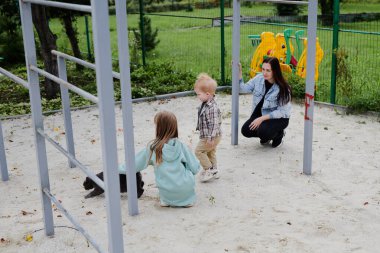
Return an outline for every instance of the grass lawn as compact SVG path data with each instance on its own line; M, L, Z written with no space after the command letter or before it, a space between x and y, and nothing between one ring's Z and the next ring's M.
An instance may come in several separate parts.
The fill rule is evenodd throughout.
M202 19L149 15L152 21L152 26L159 29L158 37L160 42L154 52L149 54L147 61L148 63L154 60L172 61L180 69L190 70L196 73L201 72L211 73L216 78L220 78L220 59L221 55L220 28L211 26L212 22L211 18L220 16L219 9L197 9L192 12L182 11L159 13L169 15L199 17L210 18ZM380 65L379 49L380 41L380 35L359 34L342 32L339 35L339 45L345 48L349 54L348 62L355 80L362 80L363 76L372 76L372 80L380 80L380 73L378 69ZM320 77L319 100L329 101L329 92L331 69L332 47L332 31L324 30L318 30L318 37L324 52L324 58L320 66ZM287 27L259 24L243 24L241 28L241 61L247 74L250 60L255 49L248 38L249 34L259 34L264 31L281 32ZM364 5L361 3L341 4L341 13L364 12L380 12L380 3L369 3ZM380 22L376 21L362 22L341 24L341 29L348 29L379 33ZM242 15L251 16L266 14L270 15L274 13L274 5L264 4L256 4L252 8L244 7L240 8ZM225 29L226 75L229 79L231 74L230 66L232 47L232 25L227 25ZM84 17L78 17L77 24L81 51L87 53ZM113 59L118 60L115 16L110 16L111 39ZM64 51L70 48L68 38L58 35L58 48ZM63 34L62 26L58 20L52 20L51 27L56 34ZM137 27L139 16L131 13L128 17L129 27ZM380 89L380 84L374 81L370 87L374 89ZM233 14L231 8L225 8L225 16Z

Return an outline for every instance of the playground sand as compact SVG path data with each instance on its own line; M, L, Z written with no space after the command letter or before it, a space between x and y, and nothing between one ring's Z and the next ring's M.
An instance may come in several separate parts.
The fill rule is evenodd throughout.
M127 194L123 193L121 198L125 252L189 252L205 253L238 252L290 252L330 252L334 253L353 252L378 252L380 248L380 138L379 118L368 116L348 116L328 108L314 108L313 173L311 177L302 174L303 148L304 106L294 104L290 123L282 146L276 149L260 145L257 139L247 139L239 136L239 146L232 146L230 138L231 116L231 96L218 94L217 99L223 113L223 138L217 153L221 175L220 179L207 183L196 182L197 201L193 208L160 208L152 167L142 172L145 185L145 193L138 202L140 215L132 217L128 215ZM3 121L3 127L10 178L8 182L0 182L0 253L23 252L37 253L48 252L96 252L80 233L74 230L63 214L54 208L55 236L51 238L44 236L36 158L30 117ZM89 199L83 199L87 193L82 186L85 175L78 169L68 169L66 158L47 143L51 190L67 209L99 243L106 251L108 247L107 221L104 195ZM160 110L174 111L178 117L180 138L186 143L190 137L195 148L198 136L193 132L196 122L198 101L194 96L164 101L134 104L134 124L136 150L143 148L154 136L153 115ZM99 114L96 108L72 111L77 159L97 173L102 167L99 128ZM65 147L65 140L62 114L46 116L45 131ZM251 95L240 96L240 127L249 116L251 104ZM118 154L121 162L123 155L122 123L120 107L116 105ZM31 234L30 241L24 239Z

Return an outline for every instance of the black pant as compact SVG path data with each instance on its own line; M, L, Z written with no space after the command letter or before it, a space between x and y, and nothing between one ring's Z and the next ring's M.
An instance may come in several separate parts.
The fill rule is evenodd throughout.
M258 117L252 113L251 117L244 124L241 129L241 131L242 135L248 138L255 137L257 137L264 141L267 141L272 140L276 137L282 134L283 134L283 130L287 127L289 123L289 119L287 118L272 119L266 120L261 123L259 127L254 130L249 129L249 125Z

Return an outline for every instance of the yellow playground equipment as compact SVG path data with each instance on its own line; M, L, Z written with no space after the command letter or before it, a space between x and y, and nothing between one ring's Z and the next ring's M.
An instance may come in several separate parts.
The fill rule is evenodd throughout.
M295 31L295 36L291 36L292 30L287 28L283 33L278 33L275 37L273 32L263 32L260 36L256 35L251 35L247 36L251 39L253 47L259 42L259 43L252 57L250 67L250 78L254 77L256 74L261 72L261 65L265 57L269 56L278 58L283 72L294 73L304 78L306 77L306 68L307 38L303 38L304 30ZM316 51L315 80L318 80L319 73L318 71L318 67L322 60L323 56L323 52L317 37ZM299 57L298 62L294 56L294 48L291 42L290 38L296 38L297 50ZM303 45L303 50L301 54L302 43Z

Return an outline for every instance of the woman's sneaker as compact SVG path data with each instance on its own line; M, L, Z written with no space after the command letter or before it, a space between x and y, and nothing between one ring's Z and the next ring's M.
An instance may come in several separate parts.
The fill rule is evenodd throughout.
M285 131L282 130L273 140L272 143L272 147L275 148L280 146L280 144L281 146L283 142L283 138L285 135Z

